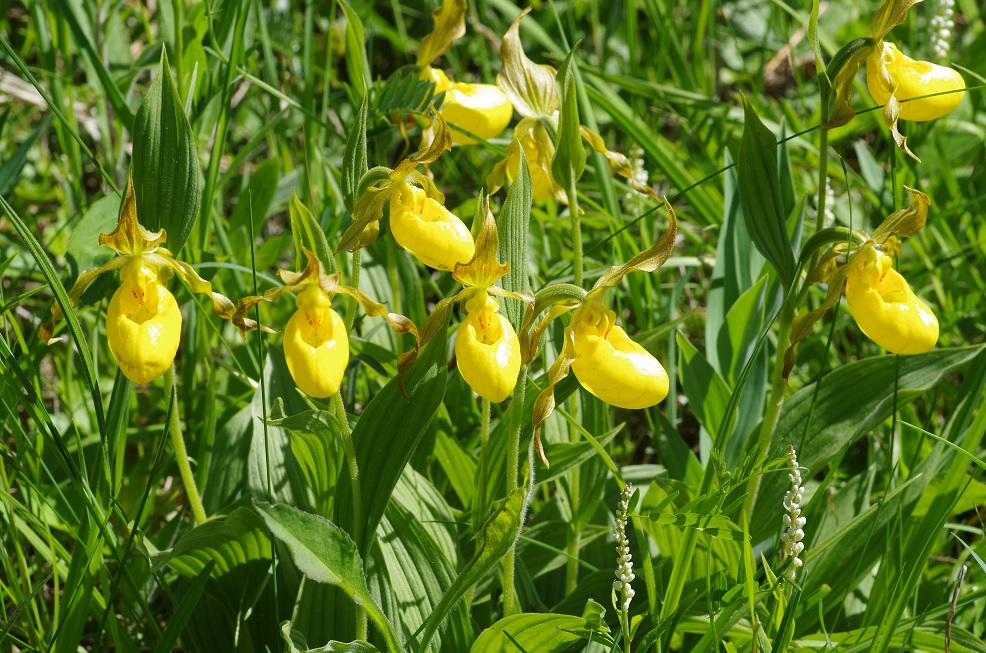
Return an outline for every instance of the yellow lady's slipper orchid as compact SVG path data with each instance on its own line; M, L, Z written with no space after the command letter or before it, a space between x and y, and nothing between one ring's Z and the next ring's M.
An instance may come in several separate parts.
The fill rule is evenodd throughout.
M263 295L246 297L239 300L233 323L244 332L257 328L257 323L243 319L261 301L273 301L286 292L295 292L297 309L288 322L284 332L283 347L287 366L298 388L313 398L326 398L338 392L349 360L349 341L346 324L332 306L332 296L340 293L353 297L369 316L384 317L398 333L416 333L416 327L404 316L387 312L385 308L357 289L339 284L339 273L327 274L319 257L302 245L302 252L308 262L302 271L278 270L278 274L285 285L269 289ZM295 196L296 210L308 211Z
M326 398L338 392L349 358L349 341L344 322L332 307L330 297L315 283L308 283L296 298L297 310L288 322L284 335L284 353L288 368L299 389L315 398Z
M390 227L396 241L428 266L447 271L453 270L456 264L468 262L475 253L475 243L469 230L462 221L437 201L429 197L424 190L402 182L393 192L390 199Z
M846 280L846 297L849 310L863 333L877 344L893 353L902 354L918 354L932 350L938 341L939 325L935 316L926 304L916 296L906 281L892 266L892 258L869 246L851 265Z
M452 82L441 70L429 66L422 70L420 79L429 79L435 83L435 94L444 93L444 101L439 111L449 125L460 127L486 140L496 137L507 127L513 114L513 107L506 95L496 85ZM454 129L450 132L452 143L464 145L476 144L476 140L459 131Z
M656 405L667 396L669 388L669 378L661 363L641 346L629 338L623 329L616 324L616 313L606 309L600 301L596 300L585 305L577 322L573 318L575 358L570 365L583 387L600 399L612 405L629 409L641 409Z
M467 384L482 397L496 403L502 402L512 393L517 381L521 363L519 339L508 319L498 312L499 302L485 291L475 293L465 304L467 315L457 330L455 349L459 370Z
M134 257L121 270L121 285L114 293L107 311L106 331L110 351L126 377L138 384L146 384L167 371L175 357L179 345L182 322L182 317L173 294L158 281L157 272L140 257Z
M874 100L884 106L893 93L900 105L898 118L915 121L927 121L943 117L955 109L964 97L965 82L961 75L952 68L910 58L899 51L893 43L882 42L882 51L873 53L867 60L867 85ZM905 102L909 99L942 92L961 91Z
M121 285L115 292L108 307L106 330L110 351L126 377L136 383L144 384L163 374L172 364L179 346L182 317L173 295L162 283L176 273L193 292L210 295L213 303L213 312L226 320L234 318L235 306L228 298L212 290L211 284L200 277L190 265L175 259L170 251L162 246L167 237L164 229L152 233L137 221L135 192L131 178L128 183L117 226L112 232L99 234L99 243L116 251L117 255L101 266L81 272L67 295L71 305L76 306L84 291L95 278L107 271L120 270ZM38 337L51 343L55 323L63 314L57 302L51 307L52 319L40 326Z

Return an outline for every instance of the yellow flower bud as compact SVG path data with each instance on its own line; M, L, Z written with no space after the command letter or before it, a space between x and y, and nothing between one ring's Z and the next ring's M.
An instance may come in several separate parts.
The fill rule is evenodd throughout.
M900 354L916 354L930 351L937 342L939 330L938 321L927 305L916 296L904 278L892 268L892 258L870 247L852 263L847 275L846 294L848 308L860 329L867 337L890 352Z
M874 53L867 61L867 85L874 100L881 105L886 104L892 93L888 83L896 84L895 98L901 103L898 117L903 120L922 121L932 120L945 116L956 108L964 96L964 91L929 97L909 102L903 100L948 91L954 91L965 88L964 80L959 73L948 67L909 58L898 50L893 43L884 42L882 52Z
M507 127L513 114L513 107L506 95L495 85L486 84L452 83L442 71L428 66L421 73L421 79L429 79L436 84L435 93L445 93L443 104L439 110L442 116L450 125L460 127L486 140L496 137ZM450 132L453 143L467 145L477 143L474 139L452 128Z
M509 320L498 312L498 301L484 292L478 292L466 302L467 317L458 327L455 345L455 352L460 373L471 388L482 397L496 403L502 402L511 394L517 382L521 361L519 340Z
M331 306L331 300L315 283L311 283L297 295L297 309L285 328L283 347L288 368L298 388L310 396L316 398L326 398L338 392L349 358L349 342L344 322Z
M182 317L174 297L167 288L158 282L157 271L150 266L139 256L135 256L121 270L121 285L113 295L108 308L106 330L110 351L126 377L136 383L145 384L167 371L174 359L179 345Z
M597 397L614 406L631 409L645 408L656 405L668 395L669 379L666 371L657 359L628 337L624 330L616 324L615 311L605 309L598 301L585 307L587 312L578 318L578 322L574 325L574 348L576 357L571 366L583 387Z
M428 197L424 190L402 182L392 194L390 200L390 227L396 241L428 266L451 272L457 263L467 263L475 254L475 243L469 230L460 219L435 200Z

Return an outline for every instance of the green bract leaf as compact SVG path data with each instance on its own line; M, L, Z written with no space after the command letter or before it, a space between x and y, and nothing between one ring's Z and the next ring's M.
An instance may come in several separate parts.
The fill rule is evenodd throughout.
M442 6L434 10L432 14L434 25L433 31L421 40L416 63L418 67L423 68L430 65L434 60L448 51L451 47L453 42L465 34L465 15L469 4L464 0L444 0Z
M170 248L176 255L180 252L188 237L199 214L203 181L196 149L195 135L189 124L169 67L166 51L163 48L158 74L144 98L134 120L134 132L132 170L133 183L136 194L136 213L149 229L166 229Z
M787 229L778 173L776 150L777 140L764 125L744 96L743 101L745 113L744 131L739 151L738 166L739 192L745 221L753 243L775 269L784 287L789 287L795 276L795 261Z
M556 149L551 165L552 176L568 194L575 187L575 183L581 178L585 167L586 155L581 136L576 80L573 70L573 63L574 47L566 57L557 75L557 82L560 89L562 101L559 114L559 126L556 136Z
M367 154L367 139L366 134L368 110L368 95L364 95L359 110L356 114L354 122L350 127L350 131L343 158L342 177L343 198L347 211L353 212L357 200L360 183L368 169Z
M501 280L504 289L510 291L530 291L527 264L528 248L527 241L533 201L531 179L525 155L521 152L518 172L508 191L497 225L501 252L510 270ZM506 301L504 310L515 330L519 333L523 325L525 310L523 305L515 301Z
M501 45L502 68L497 77L497 84L510 100L517 112L527 118L537 118L543 116L550 116L560 107L560 98L555 69L548 65L536 64L527 57L520 39L519 26L522 19L530 12L530 7L521 12L513 22L504 36Z

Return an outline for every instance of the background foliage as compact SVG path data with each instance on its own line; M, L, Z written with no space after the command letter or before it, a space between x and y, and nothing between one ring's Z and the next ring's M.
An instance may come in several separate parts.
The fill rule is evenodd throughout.
M984 290L986 113L983 8L973 0L957 0L950 55L971 89L955 114L905 129L923 163L899 155L876 110L828 133L829 224L871 230L905 202L904 184L933 198L928 227L907 243L897 265L942 323L938 349L915 357L889 356L861 334L845 310L830 311L804 343L762 458L755 447L769 401L782 291L817 208L820 106L814 54L807 37L812 7L775 2L539 2L520 30L529 57L558 67L575 42L579 116L673 204L679 220L678 249L661 271L628 275L607 297L628 333L662 361L673 379L666 402L645 412L613 409L580 390L572 375L556 388L560 408L543 427L550 469L526 462L534 399L561 344L562 323L550 328L520 401L492 407L486 486L479 475L483 410L449 360L449 339L437 337L398 382L396 358L414 345L373 318L356 317L342 394L349 414L296 392L276 336L240 335L211 315L209 302L172 283L186 320L174 378L135 387L120 374L106 346L103 315L117 281L107 274L92 285L47 346L33 335L79 272L109 259L96 237L113 228L131 167L143 224L169 230L168 247L231 298L272 287L275 267L298 269L295 236L304 228L334 248L350 222L355 158L344 157L368 83L366 162L393 168L421 139L414 117L430 97L410 70L419 40L431 30L433 2L341 3L30 0L4 3L0 16L0 435L0 645L15 650L382 650L501 651L629 650L612 604L614 517L623 482L637 485L629 530L637 577L630 613L635 650L949 650L983 651L986 631L982 522L986 379ZM668 227L663 207L610 175L607 159L590 151L578 190L587 281L652 245ZM429 272L389 237L385 219L380 240L361 254L360 289L420 325L438 300L458 290L450 275ZM550 200L534 205L525 239L504 237L504 257L525 270L532 288L573 280L572 230L567 207ZM501 37L520 9L506 0L470 2L466 33L438 63L461 81L495 82ZM742 215L764 199L743 168L745 127L756 119L778 139L768 191L776 233L797 245L765 261ZM451 211L469 223L487 175L507 145L503 137L481 146L456 147L428 169ZM805 568L795 584L777 580L788 569L777 553L789 443L807 470ZM866 33L876 4L839 1L817 6L820 47L827 61L843 43ZM931 0L915 7L892 37L916 58L934 60ZM167 435L180 427L210 522L195 525ZM507 432L521 424L521 477L535 482L507 492ZM355 510L345 451L348 423L362 477L362 510ZM281 330L295 308L287 298L259 308L260 322ZM517 535L514 606L504 600L505 576L499 566ZM330 263L352 280L352 256L337 253ZM854 106L873 106L860 76ZM819 305L824 294L814 289L799 310ZM504 191L492 199L499 217Z

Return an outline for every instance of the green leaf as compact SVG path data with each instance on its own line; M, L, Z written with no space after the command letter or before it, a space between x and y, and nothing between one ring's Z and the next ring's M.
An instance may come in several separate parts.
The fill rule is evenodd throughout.
M271 410L271 417L267 420L268 426L286 429L291 433L290 446L295 460L300 467L314 495L314 507L321 516L329 516L334 487L332 481L338 474L338 462L341 450L334 444L340 432L341 425L335 416L325 411L306 411L289 416L284 415L283 401L280 397L275 400Z
M226 609L230 616L234 616L241 611L247 611L255 604L261 593L270 568L270 541L263 523L253 511L241 506L224 518L211 520L193 529L181 537L172 549L152 557L156 569L166 565L187 578L197 578L209 568L212 580L208 590Z
M744 98L745 121L738 159L738 190L746 225L754 245L774 267L785 288L794 280L795 262L787 227L778 169L776 149L777 143L775 136L763 124L748 101Z
M196 149L196 142L171 74L166 52L163 48L158 74L140 105L134 120L132 173L137 205L137 213L140 224L152 231L164 228L167 233L166 247L177 255L184 245L199 214L203 181Z
M296 565L309 578L318 582L337 586L363 607L382 633L390 651L403 651L396 632L387 618L375 602L366 585L362 560L352 539L340 528L324 518L303 512L290 506L256 503L255 507L267 524L272 534L286 544L291 551Z
M316 254L326 273L331 273L336 271L334 256L329 246L324 232L310 211L294 192L289 207L289 211L291 226L294 241L297 266L300 270L306 265L307 260L302 251L303 247Z
M503 289L513 292L531 290L528 275L528 246L527 242L533 199L533 186L525 154L522 147L520 152L518 172L508 191L497 222L501 257L510 265L510 272L500 279ZM505 298L505 312L515 330L519 333L523 325L523 320L526 308L523 302L517 299Z
M529 489L517 488L510 493L504 505L497 510L486 523L477 538L481 543L476 554L466 567L457 577L438 605L425 625L419 652L424 650L446 616L471 586L478 582L507 552L513 545L519 535L534 484L532 479Z
M588 637L588 632L599 633L594 639L598 644L604 637L609 640L608 629L602 621L602 616L605 611L601 605L590 599L582 616L578 617L572 615L547 613L514 615L501 619L482 632L470 650L474 653L517 653L523 651L542 653L559 653L567 651Z
M859 361L838 368L821 378L816 398L816 384L806 385L785 401L770 449L778 456L791 443L797 448L799 464L813 471L820 470L849 445L891 416L894 407L903 405L935 387L953 371L979 354L986 346L977 346L941 349L914 356L881 356ZM773 534L781 520L782 498L789 484L786 474L772 474L764 477L751 520L751 533L756 543ZM895 401L894 392L898 362L897 396Z
M360 107L350 128L349 135L343 157L343 164L341 174L342 178L341 182L343 193L344 204L348 212L352 213L356 203L360 181L368 169L367 152L367 134L368 94L364 94Z
M576 81L573 69L573 63L574 47L568 54L557 74L557 82L561 95L561 103L559 111L559 125L556 137L556 151L551 165L554 179L567 193L571 191L584 172L586 161L586 155L581 135ZM574 201L573 197L568 201Z
M372 551L369 567L380 572L377 579L381 585L378 595L385 610L392 614L401 631L409 641L422 623L428 619L452 582L459 564L459 542L454 513L442 496L424 476L408 468L396 487L380 527L381 536ZM444 624L444 631L448 637L462 639L469 643L475 639L465 603L458 603ZM429 650L461 650L469 645L453 646L444 636L440 643L436 636ZM371 585L375 582L371 572Z
M195 578L184 592L180 602L171 612L166 626L160 638L156 643L153 653L169 653L174 651L179 638L185 631L186 624L197 606L202 594L210 578L215 562L210 560L199 575Z
M343 469L338 481L335 502L335 520L343 529L352 534L361 554L368 551L393 490L444 396L448 364L447 339L443 336L435 338L419 352L416 362L404 375L393 379L369 402L352 433L358 467L360 474L361 510L355 513L353 503L353 490L348 469Z
M368 62L365 48L366 40L363 25L359 15L347 0L340 0L340 5L346 17L345 39L346 43L346 66L350 84L356 91L358 96L366 97L370 81L372 77Z
M680 361L679 370L685 394L689 399L689 404L696 417L715 442L731 394L729 386L687 338L684 334L679 332L676 338L680 353Z
M276 158L269 158L258 165L250 176L249 184L239 195L236 205L230 218L230 230L242 229L245 233L249 233L251 211L253 215L254 230L252 237L256 238L260 233L275 198L280 177L280 161ZM244 249L234 251L249 251L249 241L243 241Z
M365 641L360 640L349 642L329 641L324 647L316 648L310 648L302 633L293 628L291 621L284 621L281 625L282 636L288 646L288 653L379 653L379 649Z

